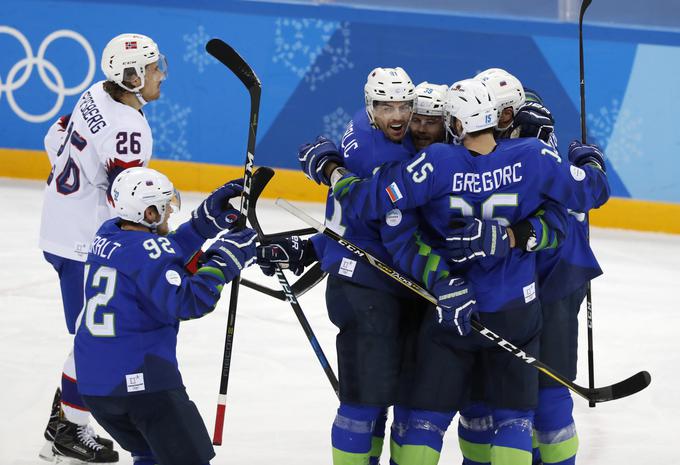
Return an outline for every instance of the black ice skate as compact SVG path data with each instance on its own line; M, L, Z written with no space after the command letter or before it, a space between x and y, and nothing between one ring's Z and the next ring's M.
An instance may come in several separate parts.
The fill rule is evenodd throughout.
M50 415L44 434L46 441L39 454L40 458L52 462L54 459L54 453L52 449L58 426L65 427L65 422L61 409L61 392L60 388L57 388L54 397ZM113 450L113 442L109 439L101 437L95 434L91 427L88 425L89 432L95 441L106 448ZM60 419L64 423L60 424Z
M82 426L60 419L58 423L52 449L54 455L55 463L84 464L92 463L103 464L110 464L118 462L119 458L117 452L97 442L92 430L88 425Z

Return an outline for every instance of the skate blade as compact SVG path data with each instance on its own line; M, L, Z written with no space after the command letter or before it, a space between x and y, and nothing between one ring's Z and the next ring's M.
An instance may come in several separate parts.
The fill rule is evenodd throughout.
M91 465L94 463L97 465L115 465L120 462L88 462L84 461L74 458L63 456L55 453L54 458L54 464L73 465Z
M39 457L43 460L50 462L54 462L55 455L52 449L53 441L46 441L39 453Z

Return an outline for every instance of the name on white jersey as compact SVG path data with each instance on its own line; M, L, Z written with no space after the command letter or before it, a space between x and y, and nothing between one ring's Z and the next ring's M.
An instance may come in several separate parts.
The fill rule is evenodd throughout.
M99 109L94 102L93 98L90 91L88 91L83 94L82 100L79 105L82 117L85 121L88 127L93 134L97 133L103 127L108 125L101 114Z
M103 238L99 236L95 236L90 248L89 252L102 258L109 259L113 253L122 245L117 242L112 242L107 239Z
M521 169L522 165L520 161L512 165L507 165L492 171L486 171L481 173L469 172L458 172L453 174L453 192L464 192L477 193L494 191L501 187L520 182L522 179Z

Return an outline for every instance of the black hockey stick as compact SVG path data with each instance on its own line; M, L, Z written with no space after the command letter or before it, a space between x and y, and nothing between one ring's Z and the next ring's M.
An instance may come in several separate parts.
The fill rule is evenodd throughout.
M582 143L587 143L586 115L584 58L583 37L583 19L586 11L593 0L583 0L580 7L579 24L579 49L580 83L580 111ZM591 281L588 281L586 288L586 310L587 332L587 351L589 388L593 389L595 384L594 375L594 359L593 336L592 309L592 302ZM590 407L595 407L596 403L592 401L588 403ZM587 236L589 241L589 221L588 224L588 232Z
M536 358L520 349L484 326L476 320L472 320L472 327L483 336L492 341L524 362L532 366L590 402L604 402L618 399L632 395L646 388L651 383L651 375L646 371L639 372L627 379L609 386L597 388L585 388L572 382ZM373 266L391 277L430 302L436 305L436 300L429 292L407 276L400 273L355 245L343 238L338 234L312 218L304 212L283 199L277 199L276 204L344 247Z
M319 261L311 267L295 282L291 285L291 289L296 297L300 297L306 293L319 283L326 277L326 273L322 270ZM286 294L281 290L276 290L262 284L258 283L242 278L241 281L241 285L265 294L282 301L287 301ZM262 236L267 238L267 235Z
M337 378L330 365L297 299L296 295L292 290L284 273L280 266L276 264L275 268L277 277L285 294L287 300L290 304L322 367L336 395L339 396L339 386ZM260 244L265 244L269 241L264 234L257 218L256 211L256 206L257 200L264 188L274 175L274 171L270 168L266 167L260 167L253 176L252 189L253 198L248 211L248 218L253 228L257 231Z
M247 144L247 152L244 167L244 188L241 197L240 214L236 224L236 228L243 228L246 223L246 214L250 201L250 195L256 138L261 92L261 85L260 81L252 69L234 49L219 39L213 38L206 45L206 51L223 64L236 75L248 90L250 98L249 130ZM213 445L222 445L222 440L227 392L234 335L239 286L239 280L237 276L231 283L231 288L226 335L221 373L219 392L213 441Z

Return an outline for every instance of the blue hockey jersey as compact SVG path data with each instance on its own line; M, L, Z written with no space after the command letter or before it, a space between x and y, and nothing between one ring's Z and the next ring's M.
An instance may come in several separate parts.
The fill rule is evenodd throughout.
M371 126L365 110L358 111L350 122L342 139L340 150L344 157L345 167L361 177L370 177L379 166L385 163L409 160L416 151L409 136L405 137L401 144L394 143L387 138L382 131ZM321 262L323 270L333 275L366 286L402 295L408 295L408 291L378 270L360 260L342 246L322 235L316 235L312 239L315 251ZM348 217L343 214L340 204L336 202L329 191L326 207L326 225L341 235L386 263L393 265L392 258L385 248L381 236L382 223L377 217L370 221L355 217Z
M372 178L361 181L351 177L342 180L335 186L334 195L340 202L346 217L357 216L368 219L378 218L395 209L406 210L418 207L429 229L438 240L445 241L456 218L470 216L497 220L506 225L514 224L532 214L547 201L551 200L572 209L585 210L601 205L609 198L609 187L604 173L591 166L579 168L566 163L552 147L537 139L500 140L495 150L488 155L474 156L462 146L434 144L407 161L382 167ZM476 290L479 310L489 312L502 310L533 301L537 296L535 255L514 249L506 259L487 257L467 264L463 271ZM402 267L408 267L409 263L395 256L396 262Z
M185 271L184 266L194 253L199 250L204 240L188 222L179 227L177 231L164 237L149 232L121 230L117 218L106 222L101 226L92 244L85 267L85 304L78 321L74 353L80 394L95 396L122 396L153 392L183 387L176 356L176 346L179 321L201 317L213 310L226 279L218 269L203 267L194 276Z
M590 246L588 240L587 223L584 219L580 220L570 214L566 236L560 247L556 249L542 251L537 254L537 270L539 278L539 284L541 291L541 300L545 305L561 300L582 287L589 281L601 275L602 271Z

